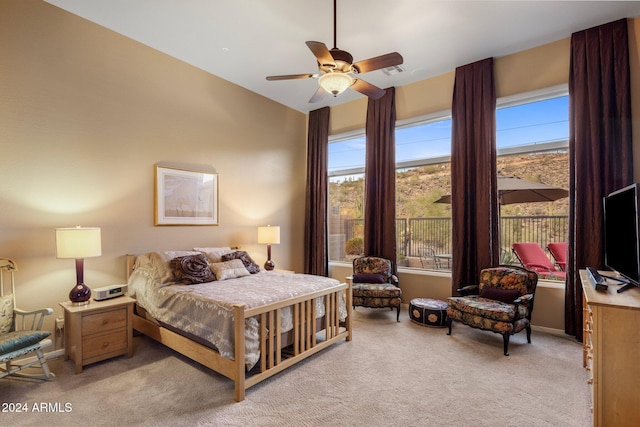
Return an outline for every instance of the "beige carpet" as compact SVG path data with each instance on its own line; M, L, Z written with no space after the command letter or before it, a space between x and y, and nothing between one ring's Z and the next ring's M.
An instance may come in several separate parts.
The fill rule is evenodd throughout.
M0 402L26 404L28 413L0 413L0 426L132 426L136 425L163 426L445 426L591 426L590 397L582 362L581 344L570 338L533 329L532 345L527 344L524 332L513 337L509 357L502 356L502 336L455 324L452 336L446 336L446 328L428 328L409 322L406 309L401 314L401 323L396 323L394 311L357 308L353 342L343 342L248 390L246 400L237 404L233 400L233 387L230 381L142 336L134 338L136 354L130 359L122 357L88 366L82 374L74 375L72 363L57 359L49 362L57 377L48 383L10 379L0 379ZM33 412L33 405L47 404L57 412Z

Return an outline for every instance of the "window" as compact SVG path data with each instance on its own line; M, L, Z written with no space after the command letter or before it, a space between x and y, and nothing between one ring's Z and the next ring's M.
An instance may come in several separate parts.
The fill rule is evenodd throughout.
M398 219L396 224L397 244L397 261L399 266L423 269L451 268L451 216L450 203L436 203L443 196L451 193L450 170L451 140L451 120L449 112L442 112L420 120L406 123L398 123L396 129L396 212Z
M365 157L365 137L363 133L344 136L340 139L330 140L328 157L329 187L328 193L329 253L329 259L333 261L347 261L363 254L364 248L363 236L364 216L364 179Z
M568 189L569 180L568 123L568 97L566 88L560 87L550 91L504 100L498 103L496 114L498 159L497 168L499 175L510 176L537 183ZM501 263L518 265L519 261L510 248L514 242L537 242L545 250L549 242L566 242L568 238L568 198L562 198L556 201L528 203L500 204L500 229ZM551 261L554 259L548 254Z
M451 268L451 206L444 196L450 195L451 112L442 112L428 116L396 123L396 196L398 265L406 268L447 270ZM499 99L496 114L498 173L568 189L568 98L566 85L545 90ZM349 261L363 254L365 137L363 131L334 137L329 140L329 260L334 261ZM501 206L501 262L519 264L511 250L511 244L516 241L538 241L544 249L549 241L566 241L568 203L567 198L548 203L521 203Z

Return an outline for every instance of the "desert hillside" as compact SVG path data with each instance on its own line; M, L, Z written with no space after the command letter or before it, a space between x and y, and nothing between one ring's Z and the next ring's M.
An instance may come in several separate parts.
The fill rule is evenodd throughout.
M450 205L433 202L450 191L450 163L419 167L398 173L396 192L398 217L437 217L450 216ZM568 189L568 152L555 153L529 154L501 157L497 160L497 168L500 174L529 180ZM363 179L354 179L338 183L331 183L330 196L330 206L339 208L341 214L357 218L362 218ZM501 211L502 216L519 215L566 215L568 210L568 198L553 202L518 204L502 206Z

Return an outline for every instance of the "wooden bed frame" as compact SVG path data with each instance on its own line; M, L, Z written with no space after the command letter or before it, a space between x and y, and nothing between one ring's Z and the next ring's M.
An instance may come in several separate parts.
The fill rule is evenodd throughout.
M280 372L304 359L341 340L352 341L352 291L350 283L343 283L333 287L266 305L249 309L242 305L234 305L234 331L235 349L234 360L223 357L216 350L194 341L142 316L134 309L133 328L185 356L234 381L234 397L237 402L244 400L246 389ZM245 370L245 337L244 320L255 316L259 318L260 328L259 343L261 355L258 372L249 374ZM291 306L293 309L293 345L285 352L282 348L282 338L280 309ZM324 329L320 330L317 326L315 300L319 297L324 297L325 301ZM341 324L339 320L339 297L342 292L345 298L347 313L347 319ZM127 255L127 280L133 270L135 255Z

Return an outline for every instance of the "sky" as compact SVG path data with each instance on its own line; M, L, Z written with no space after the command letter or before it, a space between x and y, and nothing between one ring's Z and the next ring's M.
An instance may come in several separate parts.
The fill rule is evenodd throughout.
M567 139L569 135L568 110L568 96L556 98L508 107L500 108L496 111L497 147L502 148ZM420 125L396 129L396 163L413 160L451 155L451 118L446 119ZM364 167L365 151L365 140L363 136L329 144L329 171L361 167Z

